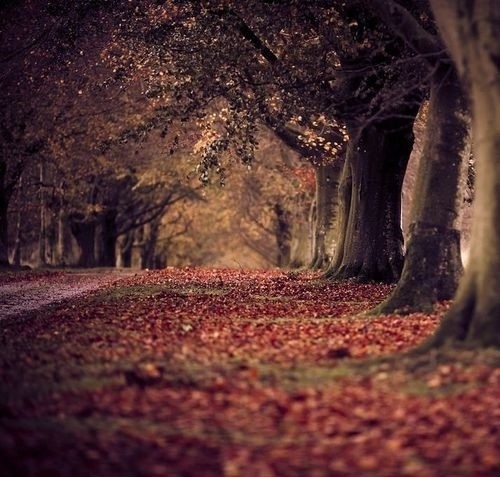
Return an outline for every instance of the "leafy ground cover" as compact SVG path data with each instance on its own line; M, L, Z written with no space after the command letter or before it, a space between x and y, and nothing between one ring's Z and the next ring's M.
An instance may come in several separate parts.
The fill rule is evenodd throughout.
M267 271L188 269L170 269L128 277L106 286L100 292L25 316L0 321L0 475L136 476L257 476L330 475L401 476L497 475L500 471L500 354L496 351L451 351L418 356L401 354L431 335L447 305L443 304L431 315L371 317L361 314L379 302L391 290L387 285L325 282L318 275ZM45 278L58 280L56 273Z
M131 271L101 268L103 269L58 270L30 270L8 271L0 274L0 320L10 317L21 316L27 313L43 309L44 307L81 296L110 284L122 277L133 275Z

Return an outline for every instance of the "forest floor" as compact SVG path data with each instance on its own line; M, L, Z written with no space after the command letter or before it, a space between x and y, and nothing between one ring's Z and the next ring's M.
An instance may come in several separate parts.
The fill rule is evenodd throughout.
M404 354L434 331L448 305L442 303L433 314L376 317L362 315L391 291L387 285L325 282L314 273L204 269L169 269L123 277L103 276L98 288L31 311L16 312L0 320L0 475L5 476L380 476L500 476L500 351L459 350L420 355ZM41 274L0 275L0 291L19 284L39 281L50 287L71 279L61 272Z
M46 307L102 288L113 283L120 278L132 275L136 273L127 270L107 269L90 269L86 270L56 271L52 270L36 271L0 272L0 320L8 317L21 316L41 310Z

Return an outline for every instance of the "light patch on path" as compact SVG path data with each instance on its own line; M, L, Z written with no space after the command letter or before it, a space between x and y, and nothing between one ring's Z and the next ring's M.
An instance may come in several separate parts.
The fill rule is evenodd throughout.
M0 320L15 317L20 317L28 313L39 310L49 305L55 304L71 298L76 298L111 285L121 279L138 273L133 271L108 271L99 273L89 272L74 272L54 275L42 276L38 279L26 281L22 280L0 285Z

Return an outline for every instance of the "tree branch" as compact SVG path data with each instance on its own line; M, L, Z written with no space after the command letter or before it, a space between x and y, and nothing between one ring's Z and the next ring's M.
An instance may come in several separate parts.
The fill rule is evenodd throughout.
M43 41L43 40L49 36L50 32L55 28L53 24L51 27L43 31L29 43L20 49L9 54L3 58L0 58L0 63L4 63L8 62L17 56L29 51L32 48Z
M444 58L446 58L442 45L437 36L433 35L426 31L413 15L405 8L393 0L369 0L368 4L372 9L376 15L380 17L386 25L390 28L401 38L405 41L407 45L411 48L418 54L423 55L426 61L433 65Z
M279 58L274 54L254 32L243 19L235 12L231 9L226 8L222 12L225 16L233 20L236 27L242 36L253 45L270 64L275 64L279 62Z

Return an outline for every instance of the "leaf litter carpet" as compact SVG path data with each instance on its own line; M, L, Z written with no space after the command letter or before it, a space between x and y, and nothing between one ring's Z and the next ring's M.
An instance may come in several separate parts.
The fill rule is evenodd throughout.
M380 302L390 290L388 285L325 282L317 274L274 271L169 268L161 271L143 273L106 284L98 291L40 312L7 318L0 322L0 476L351 476L500 476L500 357L497 350L459 350L416 356L403 354L434 332L448 304L438 306L434 314L374 317L361 314ZM47 281L59 279L56 275L46 277Z

